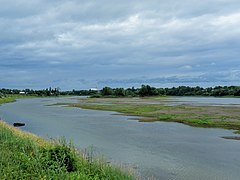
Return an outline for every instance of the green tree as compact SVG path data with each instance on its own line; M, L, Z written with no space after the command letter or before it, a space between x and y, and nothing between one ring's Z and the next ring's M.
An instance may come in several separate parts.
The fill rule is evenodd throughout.
M124 88L116 88L114 91L115 96L126 96L126 90L125 92Z
M101 91L101 93L104 97L105 96L113 95L113 91L112 88L108 87L104 87Z

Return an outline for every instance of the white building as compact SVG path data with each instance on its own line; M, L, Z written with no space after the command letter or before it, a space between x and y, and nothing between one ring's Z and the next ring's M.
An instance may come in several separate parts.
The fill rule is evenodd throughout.
M91 91L100 91L96 88L90 88Z

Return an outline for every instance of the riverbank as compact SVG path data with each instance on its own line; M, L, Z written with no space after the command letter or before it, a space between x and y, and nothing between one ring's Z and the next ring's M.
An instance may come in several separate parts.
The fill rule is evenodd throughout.
M72 145L63 140L58 142L54 141L47 141L30 133L25 132L17 128L15 128L0 120L0 179L71 179L116 179L134 179L132 175L108 164L99 160L93 160L93 158L76 150Z
M14 102L17 100L15 99L24 98L34 98L39 96L35 95L14 95L16 94L10 95L8 93L8 95L1 97L0 98L0 106L2 104Z
M213 105L209 106L184 104L176 105L168 105L169 98L157 97L152 97L148 98L92 98L80 99L78 103L64 104L72 107L76 107L86 109L113 111L121 113L125 115L132 116L141 116L137 120L144 122L162 121L169 122L177 122L196 127L215 128L221 128L235 130L240 130L240 116L239 107L229 106L219 106Z
M0 105L6 103L15 102L16 100L16 98L12 96L10 97L1 97L0 100Z

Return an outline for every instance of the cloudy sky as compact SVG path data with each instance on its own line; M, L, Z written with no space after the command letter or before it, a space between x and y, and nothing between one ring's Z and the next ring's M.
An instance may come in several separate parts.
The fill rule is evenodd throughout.
M136 87L142 84L148 84L160 87L176 85L200 85L204 86L225 85L240 85L240 0L167 0L143 0L56 0L0 0L0 88L27 88L42 89L50 86L65 89L88 89L92 87L100 88L104 86L120 87Z

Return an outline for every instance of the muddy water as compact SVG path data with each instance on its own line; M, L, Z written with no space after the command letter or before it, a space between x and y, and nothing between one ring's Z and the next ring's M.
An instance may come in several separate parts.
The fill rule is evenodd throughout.
M18 121L27 123L23 130L27 130L45 138L65 136L68 139L72 139L78 148L92 148L95 153L102 154L108 161L115 162L134 168L137 173L144 179L148 177L155 177L156 179L197 180L207 179L228 180L232 180L239 179L240 173L239 169L240 165L240 141L222 139L221 136L233 136L232 131L220 129L212 129L196 128L176 123L166 123L162 122L146 123L142 123L132 120L128 120L128 117L112 115L114 112L86 110L74 108L69 108L57 106L47 106L45 105L60 102L72 102L76 100L69 98L40 98L38 99L22 99L14 103L7 104L0 106L0 117L10 123Z

